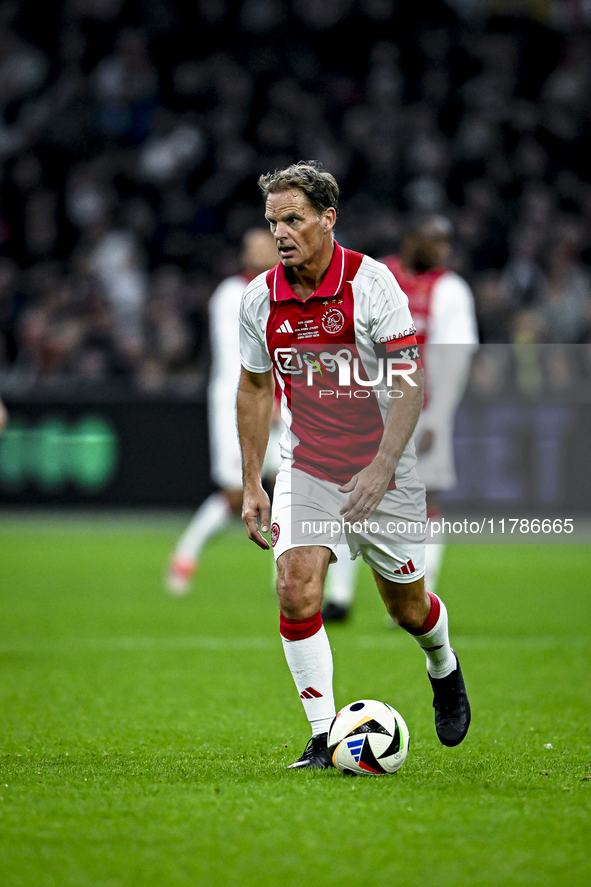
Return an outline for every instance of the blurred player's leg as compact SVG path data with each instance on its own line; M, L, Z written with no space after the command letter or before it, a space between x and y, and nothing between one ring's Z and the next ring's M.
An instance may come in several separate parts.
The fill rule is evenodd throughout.
M192 519L178 541L167 572L166 581L167 587L171 594L179 596L187 593L192 579L196 571L200 553L207 540L226 526L232 518L232 508L226 495L221 492L216 492L208 497L195 513Z
M348 618L354 599L359 564L357 559L351 560L348 545L342 544L337 547L336 552L338 560L329 567L325 583L322 617L324 622L342 622Z
M438 492L427 491L428 518L430 529L425 555L425 586L427 590L436 593L441 568L445 551L445 534L440 528L436 534L432 531L442 526L443 516L439 505Z
M445 551L445 545L442 543L434 543L430 542L426 546L426 557L425 584L429 591L436 593L442 563Z

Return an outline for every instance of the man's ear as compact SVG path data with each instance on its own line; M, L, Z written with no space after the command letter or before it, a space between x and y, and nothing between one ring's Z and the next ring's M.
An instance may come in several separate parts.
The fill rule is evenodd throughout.
M329 207L324 213L322 218L324 230L327 232L333 228L336 221L336 212L333 207Z

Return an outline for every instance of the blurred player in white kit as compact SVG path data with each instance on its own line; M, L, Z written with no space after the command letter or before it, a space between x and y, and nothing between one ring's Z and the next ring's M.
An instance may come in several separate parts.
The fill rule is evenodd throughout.
M423 362L425 369L425 402L414 433L418 459L417 471L427 490L428 517L434 519L439 513L439 492L454 488L456 481L453 448L454 415L464 391L472 355L478 343L478 336L473 295L466 281L448 268L452 246L453 228L451 222L443 215L427 214L413 217L407 223L399 255L393 255L380 259L392 272L408 298L410 310L417 329L417 340L423 347ZM358 562L342 557L331 569L325 592L325 601L322 615L325 622L345 621L353 603ZM430 538L426 548L426 587L435 594L445 547L444 539Z
M239 313L241 298L247 284L259 274L275 265L278 259L276 244L269 229L250 229L243 238L241 257L242 272L223 281L212 294L209 304L209 318L212 361L208 389L208 411L210 446L211 476L219 490L211 494L200 506L176 544L165 578L167 589L177 597L188 593L193 578L198 568L199 556L207 540L220 531L242 510L242 467L236 427L236 392L240 374ZM270 439L265 468L270 479L274 478L279 464L278 434Z

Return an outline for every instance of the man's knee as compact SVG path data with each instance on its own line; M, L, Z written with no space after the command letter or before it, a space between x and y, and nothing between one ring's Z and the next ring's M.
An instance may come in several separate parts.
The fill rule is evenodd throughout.
M280 569L278 561L277 580L277 592L281 601L297 601L301 596L306 584L300 570L287 565L284 569Z
M277 591L281 610L287 618L308 618L319 610L321 605L323 584L326 571L323 558L308 553L300 549L291 549L280 556L277 562Z

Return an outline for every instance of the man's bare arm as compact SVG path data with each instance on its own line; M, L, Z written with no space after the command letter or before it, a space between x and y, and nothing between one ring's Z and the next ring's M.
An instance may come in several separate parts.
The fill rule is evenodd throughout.
M237 414L238 432L242 457L244 493L242 518L245 525L248 537L263 549L269 549L269 542L260 534L269 530L270 506L269 499L262 485L262 468L271 427L274 395L274 383L271 369L264 373L254 373L242 367L237 396Z
M393 378L393 390L403 391L403 397L391 398L387 413L384 430L378 451L372 462L339 489L343 492L352 493L340 512L349 523L368 518L378 506L384 495L394 473L401 455L414 430L422 407L423 395L423 370L418 370L412 375L417 387L410 386L404 378L398 377Z

